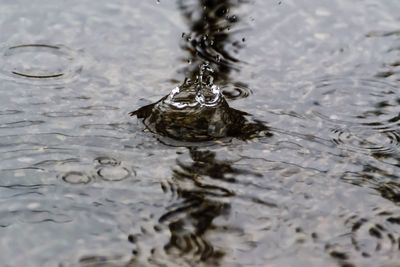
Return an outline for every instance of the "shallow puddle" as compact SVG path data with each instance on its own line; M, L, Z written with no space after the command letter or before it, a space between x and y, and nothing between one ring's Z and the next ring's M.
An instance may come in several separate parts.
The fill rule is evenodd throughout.
M64 2L43 0L32 2L3 0L0 12L0 91L0 257L2 266L85 266L255 266L397 266L400 259L400 184L399 180L400 102L400 3L394 0L250 1L235 0L73 1ZM203 94L198 96L199 68L206 62L213 71L206 75Z

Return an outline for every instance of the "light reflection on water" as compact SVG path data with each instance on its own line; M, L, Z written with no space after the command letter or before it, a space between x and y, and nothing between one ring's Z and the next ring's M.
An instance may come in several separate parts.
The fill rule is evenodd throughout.
M400 226L399 150L399 18L400 4L396 1L271 1L209 0L135 2L79 1L61 3L42 0L40 5L16 1L3 1L0 13L1 36L0 163L0 257L4 266L353 266L396 266L399 261ZM194 80L199 66L207 60L214 70L214 83L219 86L226 100L222 114L233 114L227 122L228 134L204 137L203 128L193 128L188 138L170 124L139 120L128 115L131 110L141 110L140 120L148 118L156 102L187 78Z

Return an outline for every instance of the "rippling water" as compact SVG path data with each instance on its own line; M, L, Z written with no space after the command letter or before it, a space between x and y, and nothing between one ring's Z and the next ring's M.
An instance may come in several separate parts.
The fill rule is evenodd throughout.
M250 1L235 0L87 1L3 1L0 13L0 78L1 82L0 117L0 257L2 266L86 266L347 266L398 266L400 259L400 156L400 3L394 0ZM220 89L224 105L207 115L183 116L158 110L159 103L187 78L195 81L199 67L207 61L213 69L214 82ZM128 116L134 110L136 117Z

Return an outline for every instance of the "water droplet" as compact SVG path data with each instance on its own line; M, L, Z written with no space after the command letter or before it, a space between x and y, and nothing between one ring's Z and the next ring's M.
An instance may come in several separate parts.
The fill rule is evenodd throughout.
M238 17L235 15L231 15L233 16L229 16L228 15L227 20L232 23L236 23L238 21Z

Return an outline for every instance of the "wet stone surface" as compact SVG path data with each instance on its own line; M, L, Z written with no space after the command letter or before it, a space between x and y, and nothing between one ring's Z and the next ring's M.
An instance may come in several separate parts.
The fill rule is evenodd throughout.
M254 1L226 0L96 1L2 0L0 12L0 249L1 266L86 267L168 266L323 267L331 266L354 267L398 266L400 261L400 159L399 155L400 131L400 2L396 0L314 0Z

